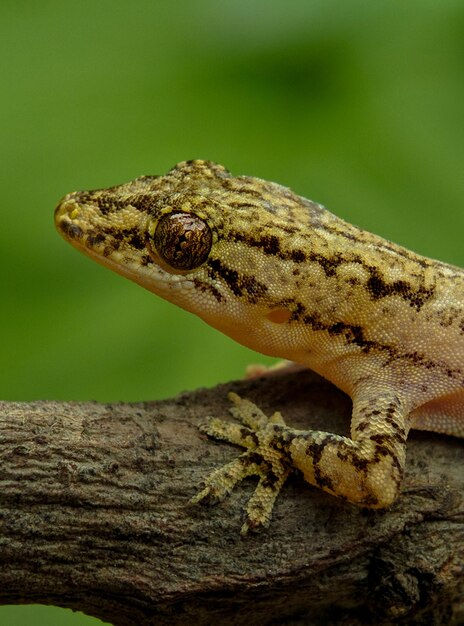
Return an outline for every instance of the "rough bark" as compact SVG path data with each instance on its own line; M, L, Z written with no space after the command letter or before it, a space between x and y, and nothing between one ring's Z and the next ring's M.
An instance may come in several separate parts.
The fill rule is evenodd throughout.
M454 438L422 433L410 435L407 472L401 497L388 512L364 511L313 489L297 476L291 477L278 500L269 530L242 538L239 533L243 506L254 488L253 480L245 481L227 500L215 507L188 504L203 476L238 453L235 447L205 439L195 427L206 414L227 415L226 391L233 389L268 410L281 409L290 425L347 433L351 403L342 393L309 371L296 374L240 382L178 396L170 401L133 404L60 403L56 402L0 403L0 602L52 604L77 609L118 626L158 624L346 624L464 624L461 602L464 556L463 443Z

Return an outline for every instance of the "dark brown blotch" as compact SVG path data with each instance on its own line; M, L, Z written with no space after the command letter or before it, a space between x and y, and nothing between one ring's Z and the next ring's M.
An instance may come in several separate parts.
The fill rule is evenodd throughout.
M224 280L234 294L239 297L246 296L250 302L255 303L264 296L268 289L265 285L252 276L246 274L240 273L233 269L228 267L218 259L210 258L207 263L210 275L213 279L219 277Z
M373 299L377 300L388 296L397 295L408 302L419 311L423 305L434 296L435 290L432 288L427 289L424 287L414 288L407 281L401 280L395 281L391 283L387 283L382 277L376 268L370 267L369 270L370 276L366 283L366 287Z
M194 278L193 281L195 288L204 293L209 293L215 298L217 302L222 302L226 299L215 286L211 284L203 282L197 278Z
M83 235L83 231L78 225L71 221L65 220L59 221L60 230L68 237L71 239L81 239Z

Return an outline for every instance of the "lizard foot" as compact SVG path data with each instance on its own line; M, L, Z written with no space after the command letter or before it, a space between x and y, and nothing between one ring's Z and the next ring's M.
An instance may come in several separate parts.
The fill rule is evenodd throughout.
M249 476L256 475L260 478L258 484L246 507L246 520L241 529L241 535L247 534L251 530L258 530L269 525L273 506L280 490L292 470L283 451L275 447L275 434L279 427L285 427L285 423L279 411L268 418L256 405L234 393L230 393L228 397L235 405L229 410L240 423L232 423L210 417L200 426L200 430L214 438L223 440L248 449L236 459L212 472L204 481L204 488L190 501L194 503L203 502L211 503L220 501L225 498L240 481Z

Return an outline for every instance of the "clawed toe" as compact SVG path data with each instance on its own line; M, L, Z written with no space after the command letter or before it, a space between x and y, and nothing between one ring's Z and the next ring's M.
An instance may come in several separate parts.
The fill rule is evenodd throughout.
M244 447L248 450L231 462L215 470L205 479L203 488L192 498L191 502L213 504L223 500L233 489L237 483L250 476L258 476L259 482L246 508L246 520L241 530L242 534L268 526L276 497L291 471L291 469L285 461L284 453L275 449L272 444L275 425L285 426L282 416L277 412L269 419L255 404L232 393L228 395L234 404L231 413L242 423L229 422L216 418L209 418L200 426L200 430L212 437Z

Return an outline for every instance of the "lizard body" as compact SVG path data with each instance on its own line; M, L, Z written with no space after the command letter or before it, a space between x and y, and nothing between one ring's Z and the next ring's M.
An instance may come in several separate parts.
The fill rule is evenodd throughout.
M353 404L350 438L319 431L298 431L287 426L278 412L269 418L248 401L232 396L235 407L232 412L241 424L209 418L203 432L247 448L240 457L212 474L195 500L222 498L245 476L256 474L261 478L247 508L248 518L242 532L268 523L275 498L289 473L297 467L309 483L364 507L381 508L389 506L397 496L405 464L406 438L410 427L464 437L464 270L424 257L349 224L318 205L277 184L246 176L233 177L225 168L212 162L196 160L180 163L164 176L145 176L128 183L106 189L68 194L54 211L57 229L70 243L99 262L170 301L194 313L239 342L262 353L288 359L315 370L351 396Z

